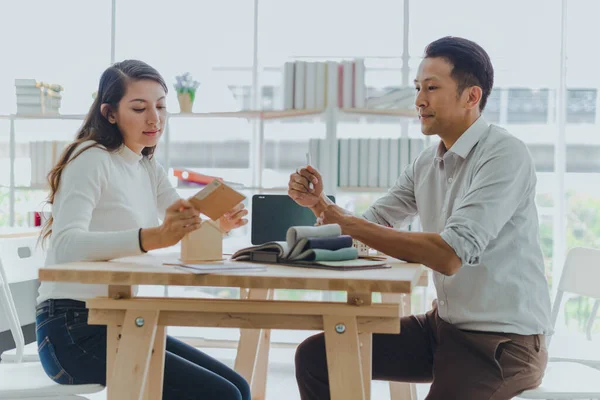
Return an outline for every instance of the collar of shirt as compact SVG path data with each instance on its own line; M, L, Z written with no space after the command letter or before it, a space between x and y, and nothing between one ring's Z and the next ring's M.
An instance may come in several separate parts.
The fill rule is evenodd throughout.
M454 153L463 159L465 159L472 149L478 142L489 127L489 123L481 116L464 132L450 149L446 151L443 141L440 141L434 157L434 162L439 162L443 159L445 154L448 152Z
M135 152L130 149L125 145L122 145L118 152L128 164L133 164L137 163L142 160L143 156L143 155L135 153Z

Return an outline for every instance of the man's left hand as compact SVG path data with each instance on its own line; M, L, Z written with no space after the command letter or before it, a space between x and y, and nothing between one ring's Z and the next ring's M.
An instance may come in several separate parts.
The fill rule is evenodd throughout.
M244 217L248 215L248 211L242 202L235 207L231 210L224 214L219 220L221 230L227 233L233 229L238 228L247 224L248 220Z
M348 226L352 222L353 215L348 212L340 207L334 204L329 204L325 209L320 215L317 221L317 225L334 224L339 224L344 233L344 228Z

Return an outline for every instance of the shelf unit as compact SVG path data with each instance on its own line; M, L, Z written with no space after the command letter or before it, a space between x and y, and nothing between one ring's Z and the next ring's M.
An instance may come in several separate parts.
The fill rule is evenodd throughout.
M254 159L251 159L253 172L253 185L240 189L253 192L286 192L287 188L283 187L265 188L262 183L262 172L264 168L264 122L286 119L301 118L324 118L326 126L326 141L330 155L329 160L329 165L321 166L321 172L326 184L324 190L328 193L334 194L338 191L345 192L365 192L374 193L385 192L383 188L358 187L354 188L341 188L337 187L337 130L337 124L344 115L361 116L387 116L407 120L416 117L416 112L408 110L382 109L352 109L331 107L321 110L248 110L225 112L189 113L169 113L165 122L164 137L165 170L170 168L169 150L170 146L169 119L174 118L234 118L258 121L258 134ZM10 170L9 181L9 225L14 227L15 219L15 192L25 190L44 190L40 187L16 186L15 181L16 136L15 120L85 120L85 114L29 115L11 114L13 115L0 115L0 120L10 120L9 147ZM196 188L181 187L177 189L180 194L189 192L195 194Z

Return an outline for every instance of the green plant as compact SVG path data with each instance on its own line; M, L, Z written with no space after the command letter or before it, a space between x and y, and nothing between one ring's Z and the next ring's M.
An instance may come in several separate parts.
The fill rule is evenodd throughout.
M182 75L176 76L176 82L174 86L178 94L188 93L192 102L194 101L195 97L196 89L199 87L200 83L194 80L189 72L187 72Z

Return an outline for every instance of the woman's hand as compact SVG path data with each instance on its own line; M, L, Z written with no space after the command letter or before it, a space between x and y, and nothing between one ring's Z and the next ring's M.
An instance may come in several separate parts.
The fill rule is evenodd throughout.
M243 203L240 203L230 211L226 213L219 219L219 223L221 230L227 233L233 229L238 228L247 224L248 220L244 217L248 215L248 211L245 207Z
M150 250L172 246L178 243L186 234L199 228L201 223L198 211L187 200L179 199L166 210L165 218L161 226L154 228L141 229L141 244L144 250L148 251Z

